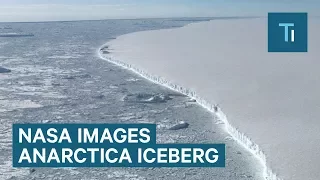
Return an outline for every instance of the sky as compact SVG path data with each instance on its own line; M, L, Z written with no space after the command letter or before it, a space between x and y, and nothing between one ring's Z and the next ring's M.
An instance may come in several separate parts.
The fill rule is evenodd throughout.
M265 16L267 12L274 11L282 12L283 11L292 11L316 13L320 10L320 0L234 0L0 0L0 22L14 22L43 21L87 20L112 19L151 18L174 17L198 17L231 16Z

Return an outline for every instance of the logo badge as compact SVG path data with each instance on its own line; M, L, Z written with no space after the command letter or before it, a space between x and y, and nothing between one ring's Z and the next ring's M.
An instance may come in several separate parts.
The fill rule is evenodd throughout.
M307 13L269 13L268 16L268 52L308 52L308 30Z

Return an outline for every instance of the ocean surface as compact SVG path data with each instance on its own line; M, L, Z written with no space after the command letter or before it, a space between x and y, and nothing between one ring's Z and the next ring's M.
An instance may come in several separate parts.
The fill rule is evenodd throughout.
M150 82L133 73L99 58L97 51L105 42L127 33L156 29L181 27L189 23L210 19L198 18L182 19L155 19L58 22L26 23L0 23L0 67L11 70L11 72L0 72L0 180L17 179L21 180L28 179L84 179L92 180L105 179L128 179L132 180L159 179L168 179L235 180L257 180L262 179L262 169L259 165L258 160L230 137L223 129L223 124L219 121L214 119L213 115L185 96ZM40 168L32 169L26 168L16 169L11 166L11 127L13 123L157 123L157 143L225 143L227 148L226 168ZM187 129L175 131L167 129L182 120L187 122L191 125Z

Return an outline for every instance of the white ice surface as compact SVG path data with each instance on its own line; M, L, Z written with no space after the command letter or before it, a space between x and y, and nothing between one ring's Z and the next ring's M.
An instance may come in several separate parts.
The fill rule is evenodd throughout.
M188 25L182 28L141 32L121 36L108 43L111 54L103 55L110 60L132 68L150 78L157 76L162 77L174 83L193 90L197 95L211 104L219 103L230 124L251 139L255 144L251 144L246 137L242 137L232 130L235 137L262 157L266 154L266 163L268 170L272 169L281 179L290 180L318 180L320 176L320 61L320 30L320 19L309 18L309 53L267 53L267 19L216 20ZM169 85L161 80L160 83ZM173 89L177 88L169 84ZM260 148L264 153L259 152ZM255 147L256 143L260 147Z

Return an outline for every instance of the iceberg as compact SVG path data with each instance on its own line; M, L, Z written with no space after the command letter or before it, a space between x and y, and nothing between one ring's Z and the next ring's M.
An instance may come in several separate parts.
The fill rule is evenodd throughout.
M308 53L268 53L267 42L267 19L263 18L253 19L223 19L191 24L181 28L140 32L124 35L108 43L101 48L108 47L108 54L98 52L102 58L128 69L152 81L189 96L202 106L216 115L225 125L226 131L236 140L256 156L265 167L264 176L269 180L316 180L320 175L320 94L319 47L320 37L319 33L320 25L320 19L314 18L309 18L309 36ZM215 104L219 104L218 112Z
M9 69L7 69L0 66L0 73L10 73L12 71Z
M30 34L19 33L0 33L0 37L33 37L34 35L35 34L31 34L29 33Z

